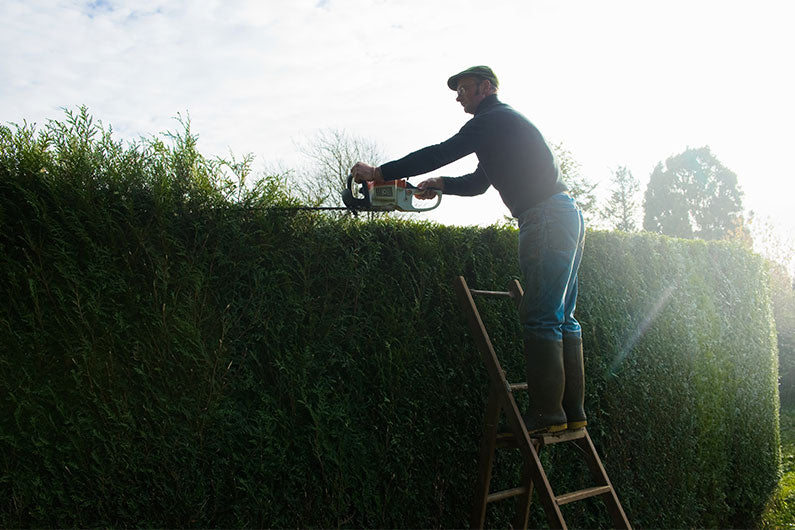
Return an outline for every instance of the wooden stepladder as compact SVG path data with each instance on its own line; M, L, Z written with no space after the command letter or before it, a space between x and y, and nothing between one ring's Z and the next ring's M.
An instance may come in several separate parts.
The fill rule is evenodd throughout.
M490 389L485 416L484 432L480 450L477 489L470 520L472 528L483 528L488 503L518 496L513 528L527 528L532 493L534 488L544 510L551 528L567 528L559 506L599 495L606 505L614 527L630 529L630 525L586 428L567 430L555 434L529 435L513 394L516 390L527 390L527 383L508 383L472 296L487 296L509 298L518 306L523 294L519 281L513 280L505 292L469 289L464 277L460 276L455 279L455 287L476 343L488 372ZM580 451L595 482L593 487L560 495L555 495L539 458L539 452L545 446L559 443L573 443ZM490 493L490 484L496 448L519 448L523 461L520 486L500 492ZM497 432L501 413L504 413L509 432Z

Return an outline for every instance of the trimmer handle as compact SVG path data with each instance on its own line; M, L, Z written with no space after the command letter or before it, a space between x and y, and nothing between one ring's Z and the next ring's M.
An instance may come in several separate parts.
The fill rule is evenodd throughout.
M342 193L342 200L346 207L356 216L359 210L364 210L368 209L371 203L369 193L369 189L366 182L361 183L359 191L363 198L355 198L353 187L354 182L352 173L350 173L347 179L347 187Z
M433 192L436 196L436 202L428 207L422 208L412 207L411 211L421 212L428 211L434 209L439 206L441 201L443 192L441 190L433 189L423 189L412 187L410 190L413 195L417 195L429 191Z

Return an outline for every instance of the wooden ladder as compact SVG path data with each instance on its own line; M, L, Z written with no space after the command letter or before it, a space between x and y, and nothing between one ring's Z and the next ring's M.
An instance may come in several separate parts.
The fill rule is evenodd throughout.
M551 528L567 528L559 506L593 497L599 496L606 505L614 527L627 529L631 527L586 428L564 431L555 434L529 435L513 395L514 390L527 390L527 383L509 383L496 355L477 308L473 296L485 296L509 298L518 306L523 294L522 288L517 280L510 281L507 292L470 289L462 275L455 279L455 288L487 370L490 384L485 416L484 434L481 443L476 494L470 520L471 528L483 528L488 503L519 496L512 528L527 528L532 493L535 489ZM560 495L554 494L539 458L539 451L545 446L559 443L574 443L583 456L595 483L593 487ZM508 490L490 493L490 486L495 450L506 447L520 449L523 463L520 486ZM497 432L501 413L505 414L509 432Z

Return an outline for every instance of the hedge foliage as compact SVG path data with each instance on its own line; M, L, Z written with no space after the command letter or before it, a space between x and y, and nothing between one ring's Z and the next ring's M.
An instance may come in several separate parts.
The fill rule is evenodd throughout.
M786 269L780 264L773 262L769 262L772 305L778 338L780 389L780 399L782 406L795 406L795 282Z
M453 294L452 279L462 273L471 286L500 289L517 274L515 229L505 227L465 228L391 219L369 221L265 209L291 201L284 182L270 178L239 187L232 176L246 176L249 164L208 161L199 154L189 128L165 141L154 138L124 147L82 110L39 131L27 125L0 130L0 526L311 527L465 527L468 521L487 386L486 375ZM584 328L589 429L630 519L638 527L746 527L754 524L777 480L779 460L775 339L762 261L737 247L653 236L589 232L582 266L579 316ZM483 317L510 375L522 379L521 336L513 309L503 301L482 302ZM583 486L563 449L543 453L554 486L562 492ZM598 500L563 507L572 526L594 527L610 525ZM517 455L505 454L498 459L496 485L511 485L518 473ZM487 525L507 527L512 507L509 500L491 507ZM546 524L536 502L532 522Z

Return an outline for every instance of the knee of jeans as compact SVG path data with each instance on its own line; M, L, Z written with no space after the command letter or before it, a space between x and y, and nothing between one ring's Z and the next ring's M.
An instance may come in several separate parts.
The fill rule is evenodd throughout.
M523 330L523 339L528 340L562 341L564 336L559 328L551 328L547 327L541 328L525 326Z
M582 333L581 327L578 322L574 321L575 322L566 322L562 327L562 334L565 336L575 337L577 338L581 337Z
M524 336L528 339L537 338L548 340L561 340L563 335L563 328L564 320L554 313L545 313L534 311L520 312L521 322Z

